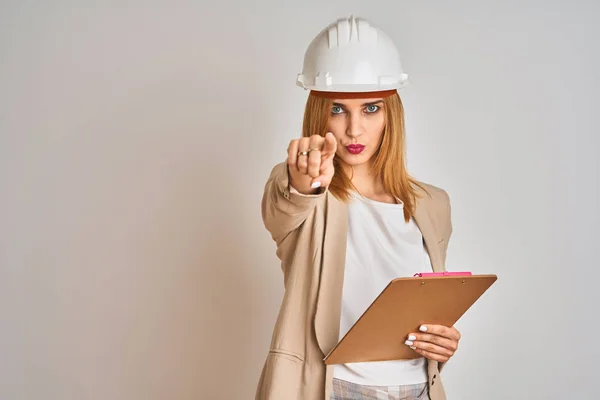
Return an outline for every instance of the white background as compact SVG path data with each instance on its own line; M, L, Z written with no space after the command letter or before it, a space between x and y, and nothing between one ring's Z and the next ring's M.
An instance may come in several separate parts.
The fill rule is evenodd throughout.
M457 324L463 335L460 349L443 374L450 400L539 399L592 399L598 362L599 194L598 138L600 5L592 1L360 1L251 2L241 1L175 2L1 1L0 17L0 399L12 400L252 399L283 292L282 279L273 244L260 219L261 191L273 164L284 160L288 141L299 135L306 92L294 85L307 44L327 23L351 14L365 17L395 40L412 83L400 92L406 108L409 168L415 177L448 190L452 200L454 231L448 254L448 269L498 274L499 280Z

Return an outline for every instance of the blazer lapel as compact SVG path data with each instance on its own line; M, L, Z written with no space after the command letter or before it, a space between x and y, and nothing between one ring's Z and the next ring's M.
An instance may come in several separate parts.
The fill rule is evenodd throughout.
M434 272L441 272L445 271L445 268L439 249L438 241L439 239L433 226L427 207L427 202L431 201L426 193L422 193L420 194L426 197L417 197L414 219L422 234L432 265Z
M330 193L328 194L326 206L325 236L324 236L319 288L315 316L315 329L317 341L324 355L326 355L334 348L338 341L345 262L348 225L347 204L338 200Z

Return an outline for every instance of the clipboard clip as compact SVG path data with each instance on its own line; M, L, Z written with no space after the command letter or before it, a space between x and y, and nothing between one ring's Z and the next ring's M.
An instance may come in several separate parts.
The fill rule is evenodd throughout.
M425 272L421 273L417 273L412 277L431 277L450 276L470 276L473 274L470 272Z

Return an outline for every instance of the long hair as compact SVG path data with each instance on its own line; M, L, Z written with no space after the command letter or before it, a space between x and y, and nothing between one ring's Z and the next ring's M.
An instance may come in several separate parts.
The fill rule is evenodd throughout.
M383 98L385 107L385 124L381 144L374 156L373 170L375 176L381 176L383 180L383 185L386 192L401 200L404 204L404 217L406 222L414 215L417 195L415 185L426 191L422 185L408 174L406 167L405 152L405 139L404 108L397 92L392 95ZM313 95L309 95L306 103L302 131L303 138L316 134L325 136L333 104L333 99ZM350 200L350 192L354 187L349 176L343 171L340 158L336 155L334 159L335 172L328 190L339 200L346 201Z

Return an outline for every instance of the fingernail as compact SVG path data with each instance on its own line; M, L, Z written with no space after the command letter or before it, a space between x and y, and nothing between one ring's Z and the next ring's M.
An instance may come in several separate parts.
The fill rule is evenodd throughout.
M411 349L415 350L417 348L414 346L410 346Z
M408 340L404 342L406 343L405 344L409 346L412 346L414 343L412 341Z
M315 189L320 187L321 186L321 182L314 182L311 186L311 188Z
M427 331L427 327L423 325L419 328L420 331L425 332Z
M416 336L412 335L411 334L408 338L408 340L414 341L415 339L416 341Z

